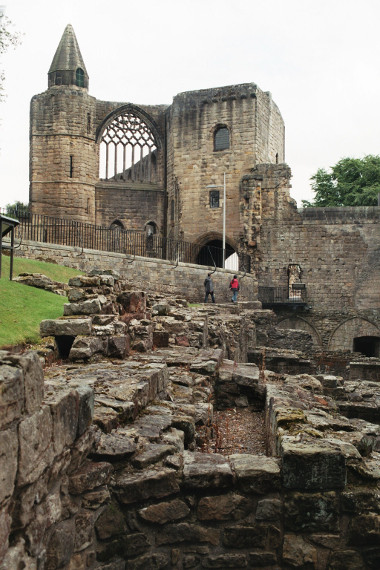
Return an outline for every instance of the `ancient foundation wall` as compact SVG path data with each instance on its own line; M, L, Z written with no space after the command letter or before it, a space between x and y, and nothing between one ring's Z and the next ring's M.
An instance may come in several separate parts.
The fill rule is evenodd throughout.
M0 352L0 376L2 391L0 434L2 444L0 494L0 568L104 568L136 570L143 568L298 568L302 569L377 568L380 558L377 454L379 429L363 422L350 425L346 418L328 413L322 389L343 390L336 378L300 376L280 385L267 384L265 405L269 449L274 456L193 452L187 449L194 436L194 418L189 417L191 407L171 412L168 401L158 405L169 389L168 366L159 357L115 364L103 363L102 379L93 384L100 365L57 371L44 380L41 365L35 353L16 356ZM258 369L221 361L221 351L199 353L196 358L184 351L182 359L193 372L204 374L203 383L219 383L236 397L238 387L255 390L260 386ZM98 427L91 426L95 390L97 394L95 411ZM146 413L136 419L133 409L146 406ZM181 363L181 354L168 356ZM182 364L178 373L186 374Z
M93 391L87 386L72 387L54 394L45 390L43 370L36 351L19 356L0 351L0 383L1 387L0 430L1 449L0 458L0 569L21 568L37 569L37 560L49 559L48 568L58 568L57 560L65 562L65 555L69 561L75 543L85 545L86 538L78 528L84 524L83 512L77 499L68 495L69 474L75 472L94 444L94 435L90 427L92 421L94 401ZM7 553L10 536L14 549ZM68 513L73 510L78 512L74 520ZM64 541L69 550L64 555ZM110 469L106 465L104 473ZM23 548L26 542L27 551Z
M192 302L204 302L204 281L208 272L214 269L197 265L180 263L178 265L162 260L138 257L134 258L125 256L121 254L46 244L39 242L25 242L17 251L16 256L48 261L75 268L81 271L88 272L94 269L101 270L115 270L135 287L147 291L151 290L178 297L182 297ZM215 295L217 302L230 302L231 298L229 287L229 283L235 272L219 268L212 275L215 288ZM241 289L239 293L239 301L257 301L257 282L255 276L251 274L239 274Z
M288 329L302 331L310 335L313 339L314 348L318 350L333 351L354 351L354 338L367 337L380 338L380 309L376 308L365 310L336 310L333 306L328 310L316 310L312 309L304 311L298 311L275 309L277 315L276 328L278 334L278 329ZM379 354L374 354L371 356L379 356Z

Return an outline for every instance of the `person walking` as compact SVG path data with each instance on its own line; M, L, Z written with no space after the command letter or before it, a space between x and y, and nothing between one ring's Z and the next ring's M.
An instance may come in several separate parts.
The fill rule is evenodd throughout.
M215 303L214 291L214 287L213 282L211 277L211 273L208 273L208 275L204 282L205 292L204 304L208 302L208 296L211 295L212 302Z
M234 275L234 276L230 283L230 288L232 292L232 297L231 301L234 303L236 303L239 289L240 289L239 284L237 277L237 275Z

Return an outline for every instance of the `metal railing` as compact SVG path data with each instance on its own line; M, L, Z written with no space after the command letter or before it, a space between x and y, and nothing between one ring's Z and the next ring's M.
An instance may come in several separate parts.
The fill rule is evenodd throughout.
M134 230L128 230L117 227L108 228L67 219L29 213L24 210L12 212L12 216L20 222L14 237L32 241L118 253L126 255L148 257L168 260L177 263L182 262L202 265L222 267L223 252L222 248L211 246L202 247L194 243L166 238L153 234L149 235L145 232ZM229 268L235 271L241 271L250 272L250 257L246 254L240 253L235 256L235 263Z
M294 284L290 290L288 286L271 287L263 286L258 286L258 298L262 303L264 305L274 305L283 304L287 305L302 304L306 304L307 302L306 288L304 284Z

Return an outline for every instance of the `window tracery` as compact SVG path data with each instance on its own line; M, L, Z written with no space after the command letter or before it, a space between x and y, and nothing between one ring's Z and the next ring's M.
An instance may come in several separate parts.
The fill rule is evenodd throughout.
M100 143L100 178L104 180L119 180L137 182L155 182L156 178L157 146L155 138L149 126L138 116L134 112L127 110L114 118L104 131Z

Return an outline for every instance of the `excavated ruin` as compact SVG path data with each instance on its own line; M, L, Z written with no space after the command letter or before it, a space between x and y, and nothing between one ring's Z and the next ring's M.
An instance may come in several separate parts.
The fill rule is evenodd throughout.
M320 362L306 333L301 333L305 352L259 344L258 339L275 338L272 313L253 303L187 306L186 301L132 290L130 285L110 272L72 278L63 318L41 322L41 335L47 338L44 350L19 354L0 351L1 417L0 496L0 568L99 568L110 569L219 568L321 568L339 569L378 568L380 564L380 430L379 423L380 387L379 360L347 357L340 376ZM291 347L291 331L287 331L287 341Z

